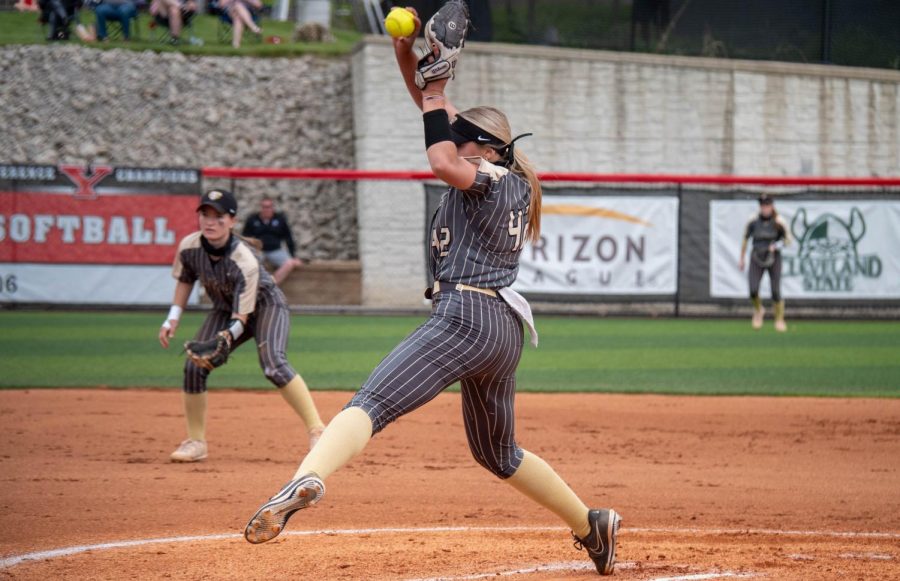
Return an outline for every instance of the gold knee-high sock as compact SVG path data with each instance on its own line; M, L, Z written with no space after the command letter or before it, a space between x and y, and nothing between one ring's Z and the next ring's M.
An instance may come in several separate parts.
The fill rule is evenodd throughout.
M362 451L371 438L373 428L371 419L365 411L357 407L351 407L340 412L328 425L315 446L303 460L295 475L295 479L308 473L313 472L324 480Z
M194 440L205 441L205 425L207 405L207 392L199 393L183 393L183 399L188 437Z
M763 308L761 299L758 297L754 297L750 299L753 306L756 311L761 311Z
M776 320L784 320L785 304L783 300L774 303L774 316Z
M282 396L285 400L301 418L308 429L319 428L324 426L306 383L298 373L289 383L279 389Z
M518 491L546 508L561 518L573 531L578 537L583 538L589 534L590 528L588 517L589 509L562 479L544 460L528 451L524 451L524 459L515 473L506 481Z

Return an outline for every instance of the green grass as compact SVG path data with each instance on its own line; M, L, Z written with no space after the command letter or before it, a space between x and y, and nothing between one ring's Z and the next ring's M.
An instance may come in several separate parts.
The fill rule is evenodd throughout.
M182 34L183 44L174 46L158 42L158 29L149 29L148 24L153 20L147 13L140 13L140 40L133 38L130 42L114 41L84 45L102 49L122 48L140 51L149 50L163 52L178 51L192 55L261 56L270 57L308 54L331 55L347 55L362 36L355 31L334 29L335 42L319 43L296 43L291 41L295 23L262 19L263 37L278 36L282 39L281 44L258 43L248 31L244 36L240 49L233 49L230 44L230 36L224 44L217 39L218 18L210 15L198 15L194 20L192 32L186 31ZM46 31L37 23L38 13L0 12L0 45L46 44ZM89 10L81 10L80 21L86 25L95 23L93 12ZM191 35L204 41L202 46L189 44L187 40ZM69 43L82 44L73 33Z
M526 348L517 376L520 391L575 391L900 397L900 324L893 322L792 322L788 334L776 334L769 325L761 332L750 331L748 321L615 319L539 317L540 349ZM162 314L0 311L0 387L112 386L117 387L149 386L180 387L182 358L177 347L165 352L157 343L156 334ZM293 316L289 357L315 389L357 389L385 354L424 319L420 317ZM243 346L227 365L212 375L210 387L268 388L251 346ZM178 344L199 326L202 314L186 314Z

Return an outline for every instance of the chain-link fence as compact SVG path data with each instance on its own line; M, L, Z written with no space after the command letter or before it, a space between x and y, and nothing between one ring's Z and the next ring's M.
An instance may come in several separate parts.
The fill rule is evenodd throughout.
M469 0L474 28L469 38L475 40L725 58L758 59L900 69L900 2L893 0L714 0ZM392 5L412 5L427 19L440 7L444 0L404 0L383 3L385 11Z

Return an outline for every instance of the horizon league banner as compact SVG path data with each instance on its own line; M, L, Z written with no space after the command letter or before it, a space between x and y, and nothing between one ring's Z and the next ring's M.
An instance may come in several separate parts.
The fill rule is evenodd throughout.
M198 230L195 209L201 190L201 173L195 169L57 165L0 165L0 303L31 302L76 304L166 304L171 301L174 284L171 274L171 265L179 242L186 234ZM196 288L189 299L192 304L198 302Z
M793 241L782 252L782 294L787 298L814 299L900 299L900 201L862 200L848 201L776 201L776 209L784 220ZM748 221L758 213L758 202L746 200L715 200L710 202L710 295L715 298L744 298L749 296L747 273L738 271L739 249ZM760 294L765 300L772 296L768 276L764 276Z
M559 196L544 194L542 209L541 240L526 246L521 256L518 278L512 287L519 292L573 295L675 295L677 282L678 220L678 199L672 196Z

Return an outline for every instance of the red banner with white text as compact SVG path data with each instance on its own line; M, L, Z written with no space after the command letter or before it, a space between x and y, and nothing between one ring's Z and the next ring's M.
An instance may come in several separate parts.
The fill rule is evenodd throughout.
M201 173L196 169L15 165L0 165L0 301L99 304L158 304L170 302L173 284L169 273L178 243L184 236L197 229L195 209L201 190Z

